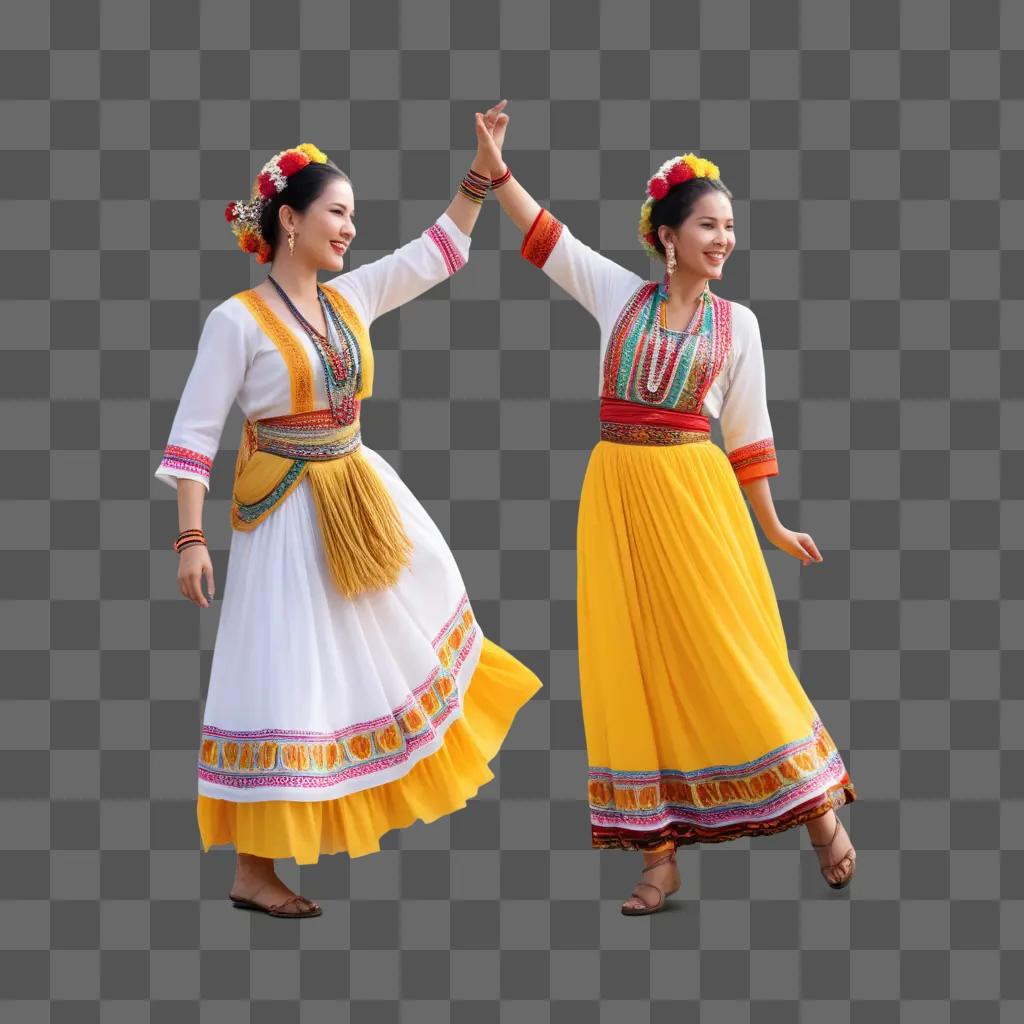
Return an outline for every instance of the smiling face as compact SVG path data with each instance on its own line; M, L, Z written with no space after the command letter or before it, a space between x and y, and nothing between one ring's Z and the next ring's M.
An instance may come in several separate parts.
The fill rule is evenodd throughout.
M280 217L282 229L277 251L288 255L287 240L289 227L295 231L295 257L322 269L338 273L343 269L344 255L356 234L354 222L354 195L350 182L337 177L331 177L321 193L302 214L287 206L281 206Z
M734 225L731 202L725 194L717 190L703 192L695 203L689 215L675 232L666 226L659 227L659 236L667 251L669 242L675 246L676 271L701 279L718 279L722 277L724 265L735 246Z

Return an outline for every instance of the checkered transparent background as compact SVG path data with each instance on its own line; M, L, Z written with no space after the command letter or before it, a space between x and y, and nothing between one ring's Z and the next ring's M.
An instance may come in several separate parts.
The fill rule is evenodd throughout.
M1024 1016L1023 446L1024 6L1012 0L728 0L303 2L4 0L0 65L0 256L3 524L0 684L0 1020L14 1024L358 1021L475 1024L557 1021L1004 1024ZM490 198L475 229L471 261L453 280L373 324L377 391L363 410L365 442L393 462L450 540L484 630L540 673L546 687L518 716L489 784L462 812L386 837L380 855L280 867L284 880L324 904L324 917L298 924L237 912L226 902L234 853L199 853L194 803L196 746L220 601L202 612L176 591L175 495L153 478L206 311L263 274L236 246L222 215L273 151L312 140L352 173L359 211L354 266L413 238L444 209L475 148L471 113L509 97L508 163L520 180L586 241L643 274L655 272L633 239L645 179L664 158L691 149L716 161L733 193L739 243L717 292L753 306L761 324L780 473L771 486L783 522L814 535L825 562L807 567L767 549L795 668L846 757L862 800L844 813L860 855L857 880L841 895L825 887L803 831L680 851L683 888L663 915L628 921L617 910L637 876L639 856L590 850L575 644L575 522L580 482L596 433L597 325L518 254L519 235ZM241 417L231 412L204 514L219 585L226 570L229 487Z

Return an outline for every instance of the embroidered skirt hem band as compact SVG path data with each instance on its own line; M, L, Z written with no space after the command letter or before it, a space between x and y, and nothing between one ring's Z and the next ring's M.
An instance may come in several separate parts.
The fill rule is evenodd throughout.
M287 801L232 802L199 794L197 802L197 817L204 852L220 844L233 844L236 851L266 858L292 858L300 865L316 863L320 855L347 852L351 859L379 851L381 837L393 829L404 829L418 820L429 823L463 808L494 775L488 764L498 754L516 714L541 687L539 678L508 652L484 636L480 656L463 701L463 713L447 727L443 743L435 752L415 763L405 775L380 785L326 801Z

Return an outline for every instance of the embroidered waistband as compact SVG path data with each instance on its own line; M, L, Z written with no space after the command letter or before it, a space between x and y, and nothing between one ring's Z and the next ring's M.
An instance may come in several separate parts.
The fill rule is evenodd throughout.
M262 419L254 421L257 449L293 459L308 461L321 461L334 459L348 454L360 446L361 439L357 399L354 419L347 423L339 423L330 408Z
M705 415L611 398L602 398L600 404L600 438L604 440L622 443L654 445L670 445L710 440L710 420Z

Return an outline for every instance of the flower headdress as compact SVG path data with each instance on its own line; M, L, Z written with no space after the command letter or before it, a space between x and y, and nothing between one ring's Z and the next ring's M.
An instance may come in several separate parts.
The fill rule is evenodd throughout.
M644 248L652 257L663 260L664 256L655 247L656 233L652 227L651 214L655 203L666 196L672 187L692 178L701 177L712 179L719 179L719 168L709 160L688 153L667 160L649 180L646 187L647 195L641 209L641 215L638 227L638 237Z
M250 200L230 201L225 210L225 217L238 240L239 248L244 252L255 253L258 263L268 263L272 256L272 248L260 233L260 221L263 210L269 201L286 187L289 177L312 163L327 163L327 156L312 143L303 143L296 147L283 150L266 163L253 183Z

